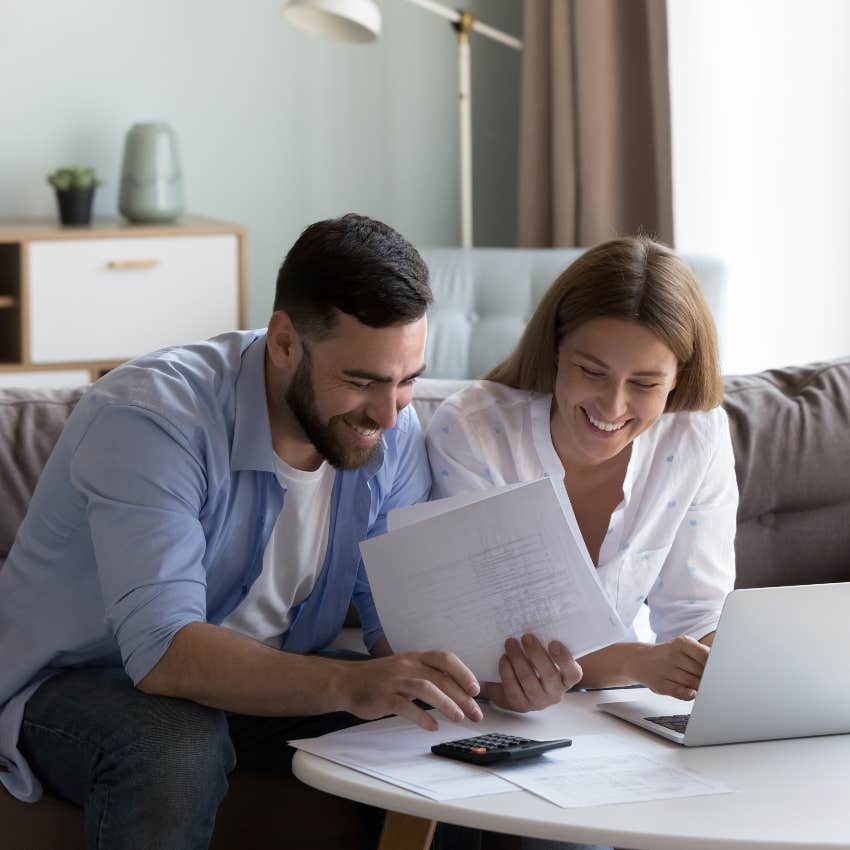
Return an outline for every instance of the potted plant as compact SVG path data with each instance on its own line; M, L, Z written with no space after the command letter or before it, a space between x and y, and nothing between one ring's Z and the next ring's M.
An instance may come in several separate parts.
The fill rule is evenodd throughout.
M102 184L93 168L64 167L58 169L47 177L47 181L55 188L59 209L60 220L63 225L85 226L90 223L92 204L95 188Z

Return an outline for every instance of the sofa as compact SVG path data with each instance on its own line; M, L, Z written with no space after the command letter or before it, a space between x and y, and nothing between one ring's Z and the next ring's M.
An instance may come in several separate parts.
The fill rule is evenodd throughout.
M726 379L726 407L730 418L740 493L737 541L738 587L850 581L850 363L850 358ZM432 271L435 301L426 356L432 378L418 380L413 403L425 424L442 399L498 361L516 341L531 310L548 283L577 255L578 251L436 250L422 252ZM290 776L237 768L231 778L231 789L221 808L212 846L215 850L234 848L365 848L374 814L364 807L308 788ZM0 389L0 570L13 540L36 481L58 435L83 390ZM37 805L19 803L0 786L0 847L15 850L82 850L83 838L81 810L48 794ZM709 259L689 258L717 316L723 311L723 266ZM490 835L487 847L498 847L503 840Z

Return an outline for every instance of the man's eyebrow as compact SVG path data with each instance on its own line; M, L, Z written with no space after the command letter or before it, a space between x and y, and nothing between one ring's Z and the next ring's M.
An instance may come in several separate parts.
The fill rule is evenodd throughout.
M382 383L394 383L393 377L370 372L365 370L351 369L343 369L342 374L352 378L357 378ZM420 376L426 369L426 365L424 363L417 371L401 379L400 383L405 383L413 380Z
M667 377L668 375L667 371L659 370L656 371L648 370L647 371L643 371L631 373L633 377ZM576 350L574 353L606 369L610 368L605 362L594 356L586 352Z

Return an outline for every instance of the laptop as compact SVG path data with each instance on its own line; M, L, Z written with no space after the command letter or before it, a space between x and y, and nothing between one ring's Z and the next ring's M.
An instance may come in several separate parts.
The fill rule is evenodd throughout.
M850 733L850 582L829 584L734 590L727 596L696 698L691 703L655 694L645 689L627 691L640 697L599 703L597 708L688 747Z

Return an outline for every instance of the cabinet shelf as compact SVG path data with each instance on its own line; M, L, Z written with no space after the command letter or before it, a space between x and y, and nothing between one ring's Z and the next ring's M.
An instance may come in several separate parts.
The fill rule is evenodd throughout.
M33 385L44 385L51 375L85 376L94 381L106 370L126 360L166 346L182 344L246 326L246 230L239 225L188 216L173 225L131 226L116 220L100 220L92 228L62 228L50 221L0 220L0 386L23 383L32 375ZM160 257L158 263L139 265L138 257Z

